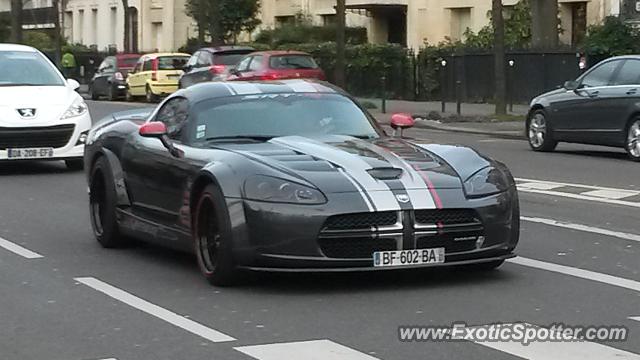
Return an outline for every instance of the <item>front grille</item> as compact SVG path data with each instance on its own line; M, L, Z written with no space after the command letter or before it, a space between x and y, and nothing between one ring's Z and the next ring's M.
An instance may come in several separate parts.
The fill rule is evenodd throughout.
M324 228L327 230L343 230L366 229L373 227L388 226L396 224L398 220L398 213L394 211L390 211L388 212L383 212L361 213L331 216L326 222Z
M415 217L416 223L423 224L439 224L446 225L469 224L480 223L477 213L473 210L467 209L437 209L435 210L417 210L415 213Z
M0 127L0 149L17 148L45 147L60 148L64 147L69 141L74 131L75 125L64 125L48 127L26 127L14 128Z
M372 258L374 252L379 251L386 251L397 250L397 240L393 238L352 237L345 238L319 238L319 244L320 248L324 255L331 258Z

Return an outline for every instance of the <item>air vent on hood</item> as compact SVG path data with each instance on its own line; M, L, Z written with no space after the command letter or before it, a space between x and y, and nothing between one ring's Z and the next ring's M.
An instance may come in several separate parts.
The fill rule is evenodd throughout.
M374 178L380 180L388 180L397 179L401 177L403 170L398 168L373 168L366 171Z

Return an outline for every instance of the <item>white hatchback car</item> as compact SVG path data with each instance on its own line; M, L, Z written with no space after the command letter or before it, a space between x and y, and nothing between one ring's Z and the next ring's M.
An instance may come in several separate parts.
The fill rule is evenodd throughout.
M76 91L80 85L74 80L66 80L50 60L36 49L24 45L0 44L0 162L12 160L64 160L68 168L79 171L82 167L85 141L92 124L88 108L82 97Z

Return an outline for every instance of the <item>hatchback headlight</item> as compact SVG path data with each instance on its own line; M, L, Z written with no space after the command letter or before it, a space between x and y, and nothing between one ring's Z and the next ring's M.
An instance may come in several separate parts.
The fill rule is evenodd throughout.
M84 114L88 111L88 107L85 102L82 98L77 98L65 112L62 116L61 118L62 120L71 118L83 115Z
M269 176L257 175L246 180L244 186L244 191L246 199L270 202L304 204L322 204L327 202L326 197L317 189L307 186L286 180Z
M509 188L509 182L507 176L500 170L494 167L486 167L469 177L464 183L465 194L469 197L481 197L496 194L504 191Z

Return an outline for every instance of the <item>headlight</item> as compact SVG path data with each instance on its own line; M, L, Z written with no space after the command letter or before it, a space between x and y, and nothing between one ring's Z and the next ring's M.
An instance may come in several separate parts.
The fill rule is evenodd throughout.
M464 183L465 192L468 197L480 197L487 196L502 192L508 189L509 185L509 181L504 173L495 167L487 167L477 172L467 179Z
M260 201L284 203L305 204L323 204L327 201L324 195L317 189L282 179L267 176L257 175L245 181L244 188L245 197L250 200L256 200Z
M79 116L85 114L88 110L88 108L86 104L83 99L79 98L80 99L75 100L72 105L68 108L62 116L61 118L62 120L71 118Z

